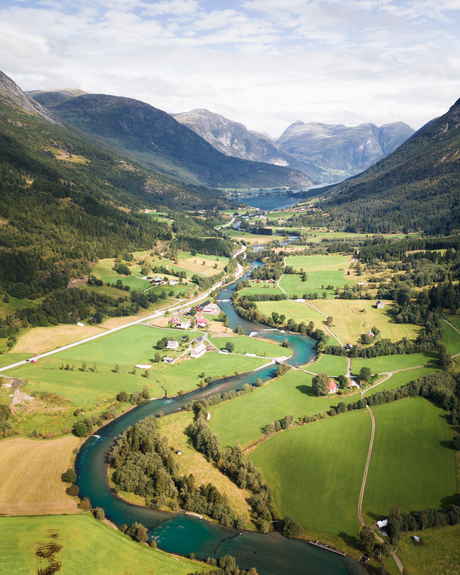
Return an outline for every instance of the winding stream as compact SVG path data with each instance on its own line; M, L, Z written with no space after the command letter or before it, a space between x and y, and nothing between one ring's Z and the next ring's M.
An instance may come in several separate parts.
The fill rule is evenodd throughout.
M215 381L206 387L175 398L164 398L149 402L132 410L103 427L86 441L78 454L76 466L81 497L89 497L93 507L103 507L107 518L117 525L141 522L149 531L149 536L154 537L160 548L168 552L187 556L193 552L200 561L229 554L235 557L241 569L255 567L260 575L365 575L365 569L356 561L319 549L303 541L286 539L277 533L264 534L249 532L244 532L180 513L171 513L133 505L119 498L111 491L108 481L106 457L113 440L128 427L150 415L156 415L161 411L167 416L183 409L191 400L232 389L239 390L246 383L254 383L259 376L266 380L274 377L277 365L271 364L256 371ZM283 333L246 321L238 316L232 306L231 300L237 281L221 290L218 296L219 306L228 315L230 327L241 325L247 334L259 336L279 342L287 338L294 353L287 362L292 365L306 363L314 353L315 341L305 336ZM255 262L251 266L261 265Z

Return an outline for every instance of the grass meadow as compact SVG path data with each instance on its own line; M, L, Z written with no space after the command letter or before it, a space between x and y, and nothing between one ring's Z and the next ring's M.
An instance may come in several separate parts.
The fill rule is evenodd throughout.
M460 353L460 334L448 324L446 322L442 322L443 336L443 342L446 345L448 354L453 355Z
M414 339L417 335L419 331L420 327L410 324L401 324L393 323L393 319L388 309L388 305L383 309L376 309L374 302L367 300L337 300L317 300L310 302L313 306L323 313L333 318L331 330L345 343L356 343L360 338L362 334L364 334L374 326L380 330L382 338L387 338L393 341L397 341L405 337L409 339Z
M351 260L350 256L334 255L323 255L307 256L301 255L303 256L290 256L286 258L286 265L292 266L298 270L302 269L307 272L314 271L324 271L331 270L348 269Z
M325 291L329 299L335 296L334 290L337 287L343 288L347 283L350 287L356 280L355 276L346 277L343 271L333 270L322 270L320 271L309 271L307 281L303 283L301 275L285 274L280 281L280 287L284 289L289 298L296 296L301 299L305 293L312 293L317 292L321 299ZM333 290L327 290L326 287L331 284L334 288Z
M286 318L286 321L291 318L295 319L295 321L299 323L303 321L307 324L312 320L317 328L322 328L326 318L306 304L287 300L282 300L278 301L268 301L256 302L257 309L269 318L274 310L281 315L284 314ZM312 303L315 305L316 301Z
M292 355L290 348L286 348L276 344L265 341L263 339L241 335L230 337L225 335L221 337L210 337L209 341L214 345L220 349L224 349L227 341L229 341L233 343L235 347L233 353L238 354L255 354L259 356L264 356L272 358L284 357Z
M76 501L65 493L67 485L61 481L61 476L71 465L73 457L72 451L80 445L80 439L74 436L67 436L56 440L34 440L22 438L9 438L0 442L0 508L3 515L26 515L69 514L78 512Z
M249 457L263 472L272 489L276 505L281 516L291 514L304 528L339 535L356 537L360 528L357 514L358 500L371 432L371 420L366 410L350 412L346 414L276 434L256 448Z
M2 533L2 546L3 550L0 554L0 572L10 575L28 575L37 573L40 568L44 571L50 564L49 560L37 557L36 553L37 549L52 542L61 545L62 549L55 555L55 559L62 564L62 575L77 575L93 573L99 575L129 574L144 575L186 575L202 568L203 564L180 557L175 557L135 542L130 538L103 522L95 520L91 514L72 516L18 517L0 517L0 529ZM51 538L53 533L57 533L57 539Z
M454 495L456 491L456 480L454 451L451 447L452 435L447 412L434 404L422 398L412 398L372 407L376 424L376 432L363 503L363 514L368 523L386 516L393 505L398 505L401 511L416 511L429 507L437 509L454 502Z
M431 352L425 353L393 355L367 359L368 358L358 358L352 360L352 372L358 374L362 367L370 367L372 374L383 373L391 371L396 371L420 366L433 365L435 368L438 358L437 353ZM410 375L409 381L415 378Z
M263 435L263 427L268 424L287 415L293 415L295 420L306 415L314 415L318 413L323 413L338 404L340 398L334 397L319 398L315 396L311 386L312 376L301 371L292 370L287 374L270 382L248 394L218 405L211 408L211 427L219 436L223 446L234 445L237 440L244 446L253 442ZM346 403L353 402L360 398L360 394L354 394L340 399Z
M348 363L347 358L343 357L323 354L318 360L305 366L304 368L311 372L316 374L323 373L333 377L347 374L347 369Z
M284 294L283 290L279 288L274 284L256 284L254 287L244 288L238 292L239 296L250 295L271 295Z
M435 372L439 371L439 368L433 367L422 367L396 373L380 385L374 388L366 390L364 395L367 396L371 395L377 392L377 391L390 390L401 387L412 381Z
M460 525L454 526L446 526L418 532L407 532L402 534L400 543L397 552L409 574L410 573L420 575L458 575L460 562ZM413 535L419 536L424 544L415 546L411 539Z

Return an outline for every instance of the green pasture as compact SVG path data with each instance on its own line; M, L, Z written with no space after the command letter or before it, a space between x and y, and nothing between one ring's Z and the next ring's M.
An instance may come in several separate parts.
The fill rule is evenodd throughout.
M230 236L233 240L243 240L249 244L267 244L272 241L277 240L281 241L285 237L278 234L268 235L254 234L247 232L239 230L229 229L225 229L223 233Z
M302 269L307 272L313 271L330 270L338 270L339 268L348 269L350 264L351 259L349 255L344 256L340 255L316 255L312 256L290 256L286 258L286 265L292 266L296 269Z
M460 334L447 323L442 321L443 337L443 342L447 347L447 353L451 355L455 355L460 353Z
M323 293L326 292L328 298L335 297L334 291L336 287L344 288L345 284L351 287L359 278L349 276L347 279L343 271L333 270L323 270L308 272L308 278L306 282L301 281L303 276L287 274L283 276L280 282L280 287L284 289L290 299L295 294L298 298L302 298L305 293L318 293L319 298L323 298ZM335 288L331 290L326 289L329 284Z
M23 361L31 357L31 353L4 353L0 355L0 369L7 366L18 362ZM0 377L10 375L9 370L4 372L0 372Z
M451 446L452 433L447 412L436 405L422 398L417 397L371 407L375 418L376 432L363 503L363 512L368 523L387 516L389 511L393 505L398 505L401 511L415 511L430 507L436 509L454 502L454 496L456 492L455 453Z
M406 354L393 355L367 359L368 358L360 358L352 359L352 372L357 375L362 367L370 367L372 374L376 374L401 370L420 366L433 365L437 363L438 357L437 353L431 352L426 353Z
M258 295L262 294L263 295L269 295L284 294L283 290L277 287L276 284L267 284L254 284L254 287L244 288L238 292L239 296Z
M347 374L347 369L348 363L347 358L343 357L323 354L318 360L303 367L313 373L317 374L321 373L325 373L332 377Z
M278 219L286 220L292 217L297 214L297 212L289 211L284 210L286 211L280 211L270 212L266 214L268 220L280 220Z
M62 573L66 575L77 575L93 573L99 575L129 574L146 575L153 573L160 575L184 575L202 569L203 564L180 557L175 557L135 542L127 536L101 521L94 519L90 513L85 515L32 517L0 517L0 526L2 534L2 551L0 555L0 572L10 575L29 575L45 569L51 564L49 560L39 558L36 554L37 549L52 542L63 546L55 557L62 565ZM57 539L51 538L51 533L57 533Z
M349 412L340 416L279 433L263 443L253 451L249 457L261 469L273 492L277 508L281 516L291 514L306 529L339 535L356 537L360 527L357 512L359 495L368 449L371 431L371 419L365 410Z
M445 526L417 532L406 532L401 534L401 538L397 552L408 573L419 575L458 575L460 562L460 525L454 526ZM422 539L422 545L414 546L412 538L414 534Z
M380 385L374 388L365 391L365 396L371 395L379 391L387 390L387 391L401 387L412 381L435 372L439 371L439 368L433 367L422 367L396 373Z
M214 345L220 349L224 349L227 341L229 341L233 343L235 347L233 353L238 354L255 354L259 356L266 356L272 358L284 357L292 355L290 348L286 348L276 344L270 343L258 338L241 335L236 336L209 337L209 341Z
M274 311L281 315L285 315L286 321L291 318L300 324L303 320L308 325L310 321L314 322L316 328L324 329L324 323L326 318L318 312L313 309L307 304L288 300L282 300L278 301L270 301L256 302L257 309L263 314L270 317Z
M9 303L5 303L2 296L0 299L0 318L4 319L9 315L13 314L17 311L19 311L25 308L38 308L38 302L32 301L25 299L19 299L9 295Z
M357 393L343 398L335 397L320 398L315 396L312 387L312 376L301 371L291 370L289 373L264 385L251 393L213 407L211 411L212 415L210 425L219 437L223 446L232 446L237 440L242 445L246 445L254 441L263 435L263 428L269 423L282 418L286 415L293 415L295 420L306 415L314 415L325 412L342 400L346 403L357 401L361 396ZM257 371L254 375L254 382L257 376Z
M118 280L122 281L123 285L128 285L131 289L140 290L145 290L150 286L150 282L147 280L143 280L131 275L129 276L125 276L117 273L113 268L115 261L113 258L100 260L92 269L92 274L106 283L116 284ZM129 267L129 262L123 262ZM123 295L123 291L119 293Z

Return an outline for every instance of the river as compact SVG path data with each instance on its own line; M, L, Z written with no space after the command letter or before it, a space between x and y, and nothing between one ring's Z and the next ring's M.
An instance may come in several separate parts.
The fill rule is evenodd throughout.
M128 427L150 415L158 415L161 410L165 416L181 411L191 400L232 389L240 390L245 383L254 383L259 376L266 380L274 378L277 364L271 364L254 372L215 381L204 388L173 398L164 398L148 402L132 410L108 424L86 440L77 457L76 466L81 497L89 497L93 507L103 507L108 519L118 525L140 522L149 530L149 536L155 538L160 548L168 552L188 556L193 552L198 560L206 560L209 556L218 558L228 554L235 557L240 568L255 567L260 575L366 575L365 569L355 561L315 547L303 541L286 539L278 533L265 534L250 532L244 532L180 513L171 513L133 505L119 498L111 491L108 480L107 454L114 439ZM237 281L221 290L218 296L219 306L228 315L230 328L240 324L248 335L259 336L279 342L287 338L294 353L287 362L292 365L305 363L314 353L315 341L305 336L285 333L243 320L234 311L231 300ZM261 264L254 262L253 267Z

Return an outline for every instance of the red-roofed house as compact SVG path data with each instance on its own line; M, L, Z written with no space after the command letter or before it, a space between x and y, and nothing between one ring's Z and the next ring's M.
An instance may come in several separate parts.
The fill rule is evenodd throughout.
M335 393L338 391L338 387L337 384L334 379L331 378L329 381L328 388L328 392L331 393Z

